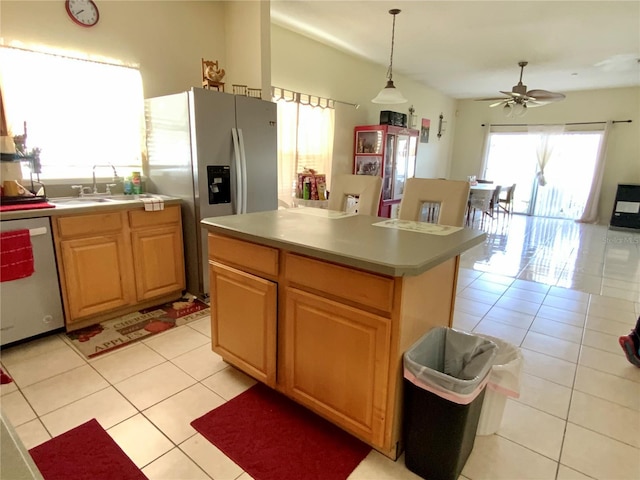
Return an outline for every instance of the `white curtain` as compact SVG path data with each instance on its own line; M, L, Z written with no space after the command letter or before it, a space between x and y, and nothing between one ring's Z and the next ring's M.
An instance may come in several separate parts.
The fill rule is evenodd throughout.
M326 175L327 181L331 178L331 169L333 148L335 117L335 109L325 106L306 104L282 98L275 99L278 106L278 197L281 206L291 206L297 179L297 174L308 168L314 169L318 173Z
M532 125L527 128L530 135L534 135L539 137L538 143L536 147L536 153L538 165L538 170L537 177L538 185L543 187L547 184L544 174L544 170L552 157L554 149L562 137L564 130L564 125L554 125L542 126Z
M479 172L470 173L469 175L476 174L478 178L487 179L486 173L487 169L491 142L490 141L492 131L491 124L487 124L484 128L485 128L483 143L483 147L482 152L483 152L481 168Z
M609 133L613 121L607 121L605 125L604 132L598 151L590 190L587 199L584 211L581 216L577 221L581 223L597 223L598 219L598 206L600 195L606 160L606 155Z

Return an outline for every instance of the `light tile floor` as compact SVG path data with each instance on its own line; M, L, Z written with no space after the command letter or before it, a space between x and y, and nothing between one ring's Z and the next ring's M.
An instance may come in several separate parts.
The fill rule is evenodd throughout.
M502 219L486 224L487 241L462 255L454 327L495 336L519 346L524 356L520 398L507 400L501 427L495 435L476 437L475 447L461 475L468 479L640 479L640 370L628 364L617 342L617 336L628 333L640 313L640 234L608 231L606 227L514 216L509 222ZM189 422L241 393L255 383L210 351L210 321L208 317L87 361L57 334L0 351L0 362L16 382L1 386L1 407L29 449L94 417L150 479L250 479L249 475L194 431ZM393 462L373 450L351 475L350 480L419 479L405 468L403 458Z

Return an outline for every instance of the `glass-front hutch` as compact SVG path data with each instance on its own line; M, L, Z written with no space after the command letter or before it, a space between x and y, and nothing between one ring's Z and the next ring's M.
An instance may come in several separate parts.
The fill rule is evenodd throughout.
M414 176L419 134L418 130L388 125L355 126L354 159L354 173L364 175L378 175L382 177L382 192L378 214L380 217L397 218L399 205L403 195L406 179Z

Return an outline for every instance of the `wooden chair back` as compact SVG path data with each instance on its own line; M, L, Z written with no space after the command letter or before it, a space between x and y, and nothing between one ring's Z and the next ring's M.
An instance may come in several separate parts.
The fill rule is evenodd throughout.
M202 57L202 84L203 88L209 89L214 88L220 91L224 92L224 83L222 80L225 74L224 69L219 69L218 61L214 61L206 60ZM216 78L212 78L206 73L209 68L213 72L217 72L215 73L220 77Z
M437 208L437 214L434 219L434 223L453 226L463 226L465 213L469 196L470 184L466 181L462 181L422 178L409 178L406 182L404 193L400 205L399 218L403 220L422 221L422 212L426 205L430 208Z
M331 187L328 205L328 210L347 211L347 204L349 196L357 198L357 202L356 213L366 215L376 216L378 212L382 186L382 178L378 176L346 174L343 174L332 177Z

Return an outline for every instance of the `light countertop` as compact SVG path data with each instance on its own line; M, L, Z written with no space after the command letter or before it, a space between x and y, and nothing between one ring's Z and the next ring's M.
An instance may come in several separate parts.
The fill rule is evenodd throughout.
M12 210L0 212L0 221L41 217L50 217L62 215L69 215L95 213L99 213L109 210L117 210L137 208L144 208L143 200L131 194L129 199L120 201L116 200L107 201L100 203L78 201L74 202L73 199L65 198L63 202L57 203L62 199L51 198L47 199L48 202L54 204L55 208L26 209L22 210ZM154 197L160 198L164 201L165 205L180 204L182 199L165 195L153 194Z

